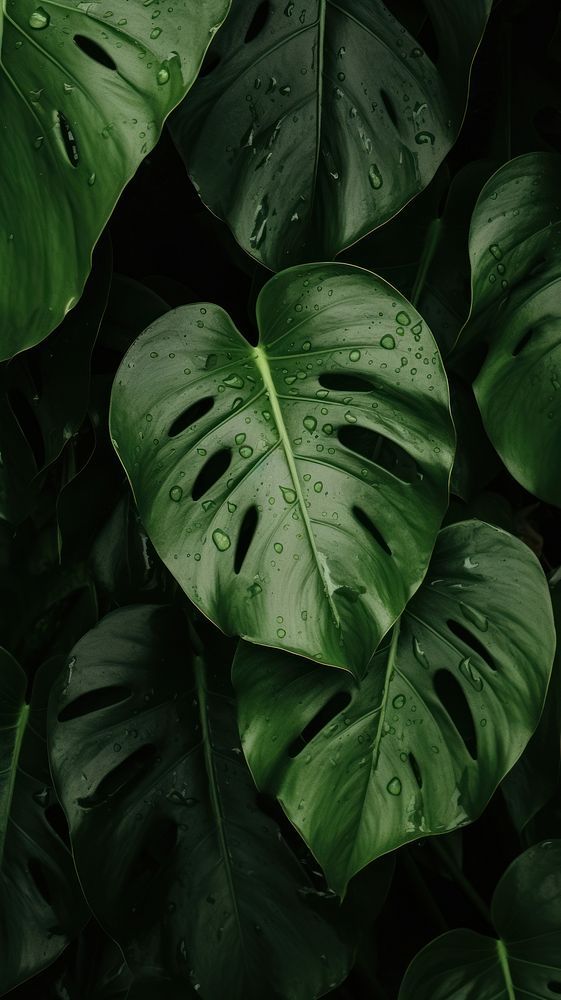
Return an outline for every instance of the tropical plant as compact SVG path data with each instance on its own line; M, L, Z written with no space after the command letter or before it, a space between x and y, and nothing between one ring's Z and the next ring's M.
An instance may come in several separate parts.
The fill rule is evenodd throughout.
M0 995L49 1000L264 1000L425 1000L550 1000L561 994L561 720L559 628L561 608L561 410L560 16L523 0L113 0L2 0L0 21Z

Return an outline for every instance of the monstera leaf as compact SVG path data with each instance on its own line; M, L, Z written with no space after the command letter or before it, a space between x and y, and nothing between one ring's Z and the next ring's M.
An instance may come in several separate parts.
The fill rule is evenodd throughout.
M45 338L80 297L89 269L91 251L122 189L158 137L164 118L185 94L195 78L209 42L228 11L229 0L174 0L169 6L117 0L107 8L97 2L19 0L15 3L0 4L0 130L5 137L0 166L0 312L2 316L0 358L7 358Z
M75 861L86 896L97 918L122 948L134 974L181 981L209 999L223 997L226 982L229 997L259 1000L271 991L300 1000L320 995L344 978L351 958L328 918L332 908L320 909L306 872L280 834L279 828L258 805L257 794L239 747L234 706L230 695L227 666L210 671L191 651L185 619L168 607L135 606L114 611L78 643L51 700L51 761L58 790L69 821Z
M482 1000L553 1000L561 994L561 841L545 841L525 852L510 865L496 888L492 904L492 918L499 938L491 938L469 930L455 930L445 934L430 943L416 956L407 971L399 993L399 1000Z
M15 660L4 650L0 650L0 955L0 993L5 993L49 964L59 955L87 917L87 911L75 874L70 853L57 832L57 801L53 791L48 764L45 729L46 703L50 684L60 666L58 660L47 663L37 675L30 706L25 701L27 678Z
M372 859L419 837L450 831L477 817L499 782L520 755L537 724L543 704L555 648L554 627L546 580L535 557L525 545L505 532L475 520L447 527L440 533L427 577L394 629L390 645L378 651L365 678L359 684L342 672L317 672L301 660L241 643L232 672L239 700L242 743L257 786L278 797L287 814L320 862L333 889L342 894L350 877Z
M491 0L426 0L424 6L440 49L437 64L380 0L310 0L294 2L249 0L235 4L223 32L210 52L197 85L173 118L172 133L204 202L229 225L243 248L274 270L305 260L328 258L390 218L426 186L456 139L464 114L471 64L491 8Z
M561 204L558 193L561 182L561 157L555 154L533 153L519 157L503 166L484 186L473 215L470 234L470 252L472 272L472 312L459 344L470 344L475 338L487 342L489 350L473 386L487 433L510 472L526 488L546 501L561 505L561 471L558 459L561 421Z
M151 326L129 350L116 376L111 407L112 438L131 481L143 522L161 558L194 602L224 630L360 672L424 575L446 503L454 435L449 412L447 382L433 338L414 309L393 288L369 273L348 265L319 264L287 270L267 283L258 300L259 347L253 347L241 336L226 313L212 305L192 305L170 312Z

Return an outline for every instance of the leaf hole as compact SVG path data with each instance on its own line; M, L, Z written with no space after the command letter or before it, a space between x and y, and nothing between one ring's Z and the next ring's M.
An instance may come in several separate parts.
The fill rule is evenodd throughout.
M345 392L372 392L373 387L371 383L365 378L358 376L335 372L333 373L324 372L319 377L319 382L321 386L327 389Z
M441 703L448 714L464 744L469 755L475 760L477 759L477 744L475 726L466 696L459 682L449 670L441 669L435 673L433 682L435 691Z
M512 352L512 356L515 357L519 355L529 343L535 332L536 331L532 328L527 330L517 343L514 348Z
M126 789L128 791L140 781L150 767L154 764L156 756L156 747L152 744L146 744L133 753L104 776L94 792L88 796L77 799L77 805L84 809L94 808L103 804L118 793Z
M251 506L246 511L243 518L237 540L234 562L234 573L239 574L251 544L255 535L259 518L258 512L256 506Z
M484 644L467 628L462 624L450 618L447 622L447 626L454 635L469 646L494 672L497 669L490 654Z
M255 11L251 21L246 32L244 42L249 43L259 36L265 28L269 16L271 5L269 0L262 0Z
M207 460L199 472L193 485L191 495L194 501L198 500L209 491L226 471L230 465L232 452L230 448L224 448L215 453L211 458Z
M344 711L351 701L351 694L348 692L340 691L335 693L317 713L301 732L297 738L289 745L287 752L289 757L293 758L297 757L314 738L319 733L334 719L334 717Z
M52 895L43 865L36 859L30 859L28 862L28 870L38 892L45 902L50 906L52 902Z
M15 418L32 452L37 468L42 469L45 458L44 442L39 421L33 408L24 392L16 386L8 392L8 400Z
M131 696L132 692L130 688L120 685L112 685L85 693L64 707L58 715L58 722L66 722L120 703L124 701Z
M176 418L171 425L168 432L168 437L174 437L176 436L191 426L198 420L212 409L214 405L214 398L209 396L201 399L191 405Z
M370 535L382 550L391 556L392 550L379 530L363 509L355 505L352 508L352 513L358 522Z
M561 995L561 981L549 981L547 985L548 990L552 993L556 995Z
M415 780L419 788L422 789L423 785L423 781L421 771L418 762L416 758L411 751L408 755L409 764Z
M90 38L81 34L76 34L73 39L78 48L91 59L108 69L113 71L117 71L117 66L112 58L97 42Z
M58 125L63 148L70 166L77 168L80 159L77 141L76 137L67 119L63 113L59 111L57 114Z
M398 129L398 117L396 109L392 99L385 89L380 89L380 96L389 117L396 129Z
M345 447L382 468L406 485L411 485L418 478L419 470L416 462L402 447L384 436L367 428L356 426L343 425L338 428L337 433L338 440Z

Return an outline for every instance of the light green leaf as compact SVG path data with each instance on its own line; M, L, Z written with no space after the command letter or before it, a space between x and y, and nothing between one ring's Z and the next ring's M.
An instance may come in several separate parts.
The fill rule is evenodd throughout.
M278 825L263 811L240 749L226 663L210 667L191 651L187 621L170 607L132 606L112 613L76 645L64 676L55 688L50 705L51 759L56 785L69 822L75 861L86 897L100 923L121 946L133 974L178 980L200 991L205 1000L224 998L225 983L231 1000L259 1000L273 994L298 1000L319 996L345 978L351 955L332 922L334 900L319 901L305 869L283 838Z
M514 159L501 168L485 185L475 208L470 229L470 253L472 273L472 311L459 346L467 345L479 338L490 348L473 386L488 435L509 471L526 489L550 503L561 504L561 469L558 459L561 424L561 206L559 195L561 180L561 156L548 153L531 153Z
M278 646L360 673L424 575L445 507L454 443L446 377L432 336L415 310L393 288L371 274L348 265L320 264L286 270L268 282L256 302L260 345L255 349L241 336L225 312L214 305L193 305L172 311L153 324L129 350L116 376L111 405L111 436L129 476L144 525L158 553L191 599L225 631L271 646Z
M156 144L164 119L193 83L210 40L228 12L229 0L177 0L169 7L117 0L108 7L89 2L44 0L3 1L0 5L0 133L4 136L0 162L0 312L2 316L0 359L7 358L45 338L80 297L90 266L92 250L122 190L147 152Z
M46 703L50 684L61 663L54 660L44 666L36 676L31 704L27 704L25 698L27 679L22 669L6 650L0 649L0 955L0 993L4 994L54 961L87 918L87 911L75 874L70 854L56 830L53 811L59 808L52 787L48 764L45 727Z
M510 865L496 888L492 904L492 918L499 938L494 939L469 930L454 930L430 942L413 960L407 971L399 993L399 1000L521 1000L551 1000L561 994L561 840L543 842L525 852Z
M306 260L330 257L394 215L428 184L457 137L465 110L471 65L491 8L491 0L426 0L423 6L437 41L439 54L436 66L417 40L379 0L311 0L270 4L255 0L235 4L224 30L211 50L197 85L173 118L171 132L205 204L228 223L243 249L274 270Z
M425 581L404 612L390 643L378 651L360 684L341 672L318 672L301 660L241 643L234 662L233 677L238 698L243 748L258 786L276 796L322 866L333 889L342 894L350 877L373 859L419 837L451 831L479 815L501 779L518 758L540 719L556 643L546 578L531 550L505 532L472 520L441 530Z

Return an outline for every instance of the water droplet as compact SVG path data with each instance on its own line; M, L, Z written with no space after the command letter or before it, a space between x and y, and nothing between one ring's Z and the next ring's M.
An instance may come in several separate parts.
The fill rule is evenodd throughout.
M344 415L345 420L349 423L353 424L357 422L357 418L355 414L354 414L350 411L346 411Z
M292 504L296 501L297 497L296 493L293 489L288 487L280 486L279 488L284 499L288 504Z
M237 505L231 502L227 502L227 508L230 513L234 513L237 509Z
M360 360L361 356L361 352L358 350L352 350L349 354L349 360L352 362L356 362Z
M322 430L326 435L331 435L333 432L333 425L327 423L323 425Z
M323 484L321 481L317 481L314 485L314 491L317 493L321 493L323 489Z
M35 802L42 807L46 805L49 799L49 791L46 787L34 793L32 797Z
M244 379L240 375L236 373L232 373L223 379L224 384L232 388L236 388L241 389L244 385Z
M183 495L183 489L179 485L175 485L170 489L169 494L170 499L175 502L179 502Z
M92 187L95 184L96 180L96 174L97 173L93 172L88 176L88 186Z
M220 551L225 551L230 548L231 544L230 538L223 530L219 529L215 529L212 534L212 538L215 545Z
M460 607L463 615L481 631L487 631L489 624L487 617L477 609L460 602Z
M415 136L415 140L417 144L429 144L433 145L435 140L435 135L428 131L419 131Z
M427 657L418 639L414 635L412 642L413 653L418 663L425 669L429 669L430 665Z
M157 81L158 85L163 85L167 84L170 78L170 74L168 66L164 62L157 73Z
M252 456L253 452L253 448L247 445L243 445L239 450L240 457L246 458L246 459Z
M250 245L253 249L259 249L266 236L267 224L269 212L268 199L265 194L261 203L258 205L255 216L253 229L249 239Z
M38 7L29 17L29 26L34 29L37 30L45 29L50 24L50 16L42 7Z
M470 684L478 692L482 690L483 686L483 681L471 663L470 657L465 657L460 661L459 668L461 674Z
M312 432L316 429L317 423L316 419L312 416L308 416L304 417L303 422L304 427L310 432Z
M370 185L374 190L378 190L382 187L383 183L383 178L379 169L376 164L370 164L368 172L368 178Z
M408 314L403 311L399 311L396 316L396 322L401 326L408 326L410 323L410 318Z
M499 261L502 259L503 255L501 248L498 244L493 244L489 247L489 251L494 258Z
M248 587L248 593L251 598L255 597L262 592L262 588L259 583L256 581Z
M274 545L274 549L278 554L282 553L283 549L283 545L279 542L275 542Z
M400 795L402 789L402 785L400 779L395 775L388 783L386 787L388 792L392 795L396 796Z
M381 338L380 345L385 349L395 349L395 338L391 335L387 334Z
M284 628L281 628L277 629L277 637L281 639L285 637L286 633L286 632Z
M406 703L406 699L404 695L400 693L400 695L395 696L392 702L393 707L397 709L401 709Z

